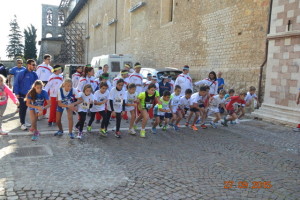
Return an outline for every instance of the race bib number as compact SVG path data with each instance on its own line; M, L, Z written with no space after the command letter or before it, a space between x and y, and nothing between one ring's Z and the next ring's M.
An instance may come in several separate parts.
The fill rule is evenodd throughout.
M82 108L85 109L89 109L89 106L90 104L86 102L83 102L82 104Z

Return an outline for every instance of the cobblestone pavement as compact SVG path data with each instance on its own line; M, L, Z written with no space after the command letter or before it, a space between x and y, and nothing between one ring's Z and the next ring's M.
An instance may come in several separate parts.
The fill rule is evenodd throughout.
M111 134L106 138L101 137L95 132L88 134L82 141L71 140L65 135L60 138L49 135L42 135L38 142L32 142L29 136L0 136L0 199L134 199L238 199L291 199L295 200L300 198L300 134L292 132L290 128L271 124L266 122L251 120L227 127L210 128L196 132L184 127L178 133L170 129L166 132L159 130L156 135L148 133L145 139L128 135L125 130L122 139L117 139ZM248 188L239 188L238 184L241 180L249 183ZM257 183L270 181L272 188L263 188L269 185L257 185Z

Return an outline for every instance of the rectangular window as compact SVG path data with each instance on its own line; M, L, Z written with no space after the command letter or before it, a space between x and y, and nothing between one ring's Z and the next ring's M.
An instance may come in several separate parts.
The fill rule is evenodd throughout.
M161 25L164 25L168 23L173 21L174 7L174 0L161 0Z
M120 68L120 62L111 62L112 70L112 72L120 72L121 71Z

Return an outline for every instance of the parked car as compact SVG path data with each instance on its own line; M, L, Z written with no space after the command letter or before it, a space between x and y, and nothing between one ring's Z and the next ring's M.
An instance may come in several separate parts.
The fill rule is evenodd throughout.
M141 68L140 74L141 73L143 75L144 81L147 77L147 74L150 73L153 75L151 76L156 76L158 78L158 82L161 81L161 76L165 75L166 76L171 76L173 81L175 81L178 75L182 73L182 71L175 68L165 67L167 68L160 68L156 69L152 68Z

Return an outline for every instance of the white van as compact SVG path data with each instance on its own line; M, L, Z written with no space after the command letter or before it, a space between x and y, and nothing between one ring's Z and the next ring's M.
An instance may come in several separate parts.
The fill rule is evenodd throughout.
M101 65L102 68L106 63L109 67L109 73L111 78L115 78L124 67L125 64L129 64L132 68L133 66L133 59L131 55L127 54L108 54L110 55L105 55L94 57L92 58L91 65L94 68L95 74L97 73L98 69Z

